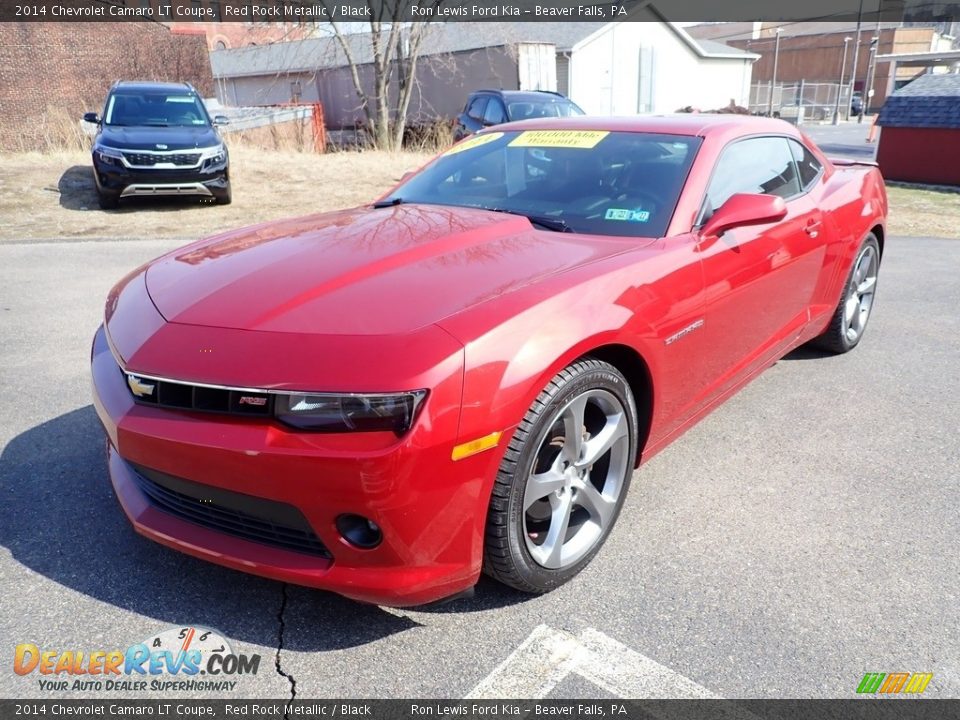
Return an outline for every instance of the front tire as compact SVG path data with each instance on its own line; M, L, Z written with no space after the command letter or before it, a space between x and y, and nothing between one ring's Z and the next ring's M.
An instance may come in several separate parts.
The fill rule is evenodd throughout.
M119 195L99 190L97 191L98 197L98 204L101 209L116 209L119 205Z
M218 191L214 193L215 203L222 205L228 205L232 203L232 189L230 184L228 181L225 185L224 189Z
M538 396L515 432L500 467L492 493L485 533L484 572L501 582L520 591L537 594L547 592L569 581L589 563L607 538L619 514L631 480L637 449L637 410L631 389L622 374L613 365L587 357L562 370Z
M829 351L840 354L848 352L854 348L862 338L873 307L880 263L880 251L877 237L871 233L865 238L858 251L845 285L841 299L826 331L814 340L814 344Z

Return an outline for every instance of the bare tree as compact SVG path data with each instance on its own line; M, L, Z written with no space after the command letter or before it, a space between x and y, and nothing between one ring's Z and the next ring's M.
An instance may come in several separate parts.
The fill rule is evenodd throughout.
M330 23L333 34L344 55L351 79L375 146L381 149L399 149L402 144L411 97L416 86L416 70L424 36L429 26L427 22L404 22L410 8L416 0L366 0L369 17L369 32L351 35L335 20ZM333 16L330 0L322 0L329 17ZM372 73L372 87L365 83L366 76ZM397 78L396 92L392 92L394 72ZM438 6L443 0L436 0L432 7Z

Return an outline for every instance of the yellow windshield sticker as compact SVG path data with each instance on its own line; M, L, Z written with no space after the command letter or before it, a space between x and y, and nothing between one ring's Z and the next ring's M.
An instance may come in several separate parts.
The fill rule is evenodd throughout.
M559 147L589 149L594 147L610 133L606 131L588 131L555 130L551 131L526 131L521 133L509 143L510 146L519 147Z
M444 153L444 155L451 155L478 147L496 140L503 136L503 132L492 132L483 134L475 135L460 142Z

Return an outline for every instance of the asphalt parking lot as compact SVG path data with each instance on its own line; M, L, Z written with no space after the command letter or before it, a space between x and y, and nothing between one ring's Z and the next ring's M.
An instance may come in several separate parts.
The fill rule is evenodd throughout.
M843 157L861 160L875 160L880 129L876 128L876 136L873 142L868 143L867 139L872 122L872 118L865 118L863 123L851 122L839 124L835 126L830 124L806 124L801 127L802 131L808 135L824 152L829 157Z
M171 626L197 625L219 629L239 651L263 656L258 674L239 678L235 697L323 697L608 696L851 697L864 672L934 672L927 695L960 697L960 554L956 550L960 527L960 374L956 367L960 351L960 240L890 238L881 272L877 304L866 338L854 353L836 358L801 349L777 364L638 472L618 525L600 556L575 581L545 597L527 598L483 580L474 598L419 612L364 606L325 593L246 576L173 553L134 534L113 497L106 473L101 430L90 403L88 352L109 286L134 267L177 244L169 241L0 243L0 581L2 585L0 697L50 697L33 676L16 676L9 665L14 644L28 642L56 651L124 648Z

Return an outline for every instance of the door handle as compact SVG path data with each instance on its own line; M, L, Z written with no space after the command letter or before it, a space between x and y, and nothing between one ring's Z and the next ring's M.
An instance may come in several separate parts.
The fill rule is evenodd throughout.
M822 223L819 221L810 220L805 227L804 230L811 238L815 238L819 235L819 231Z

